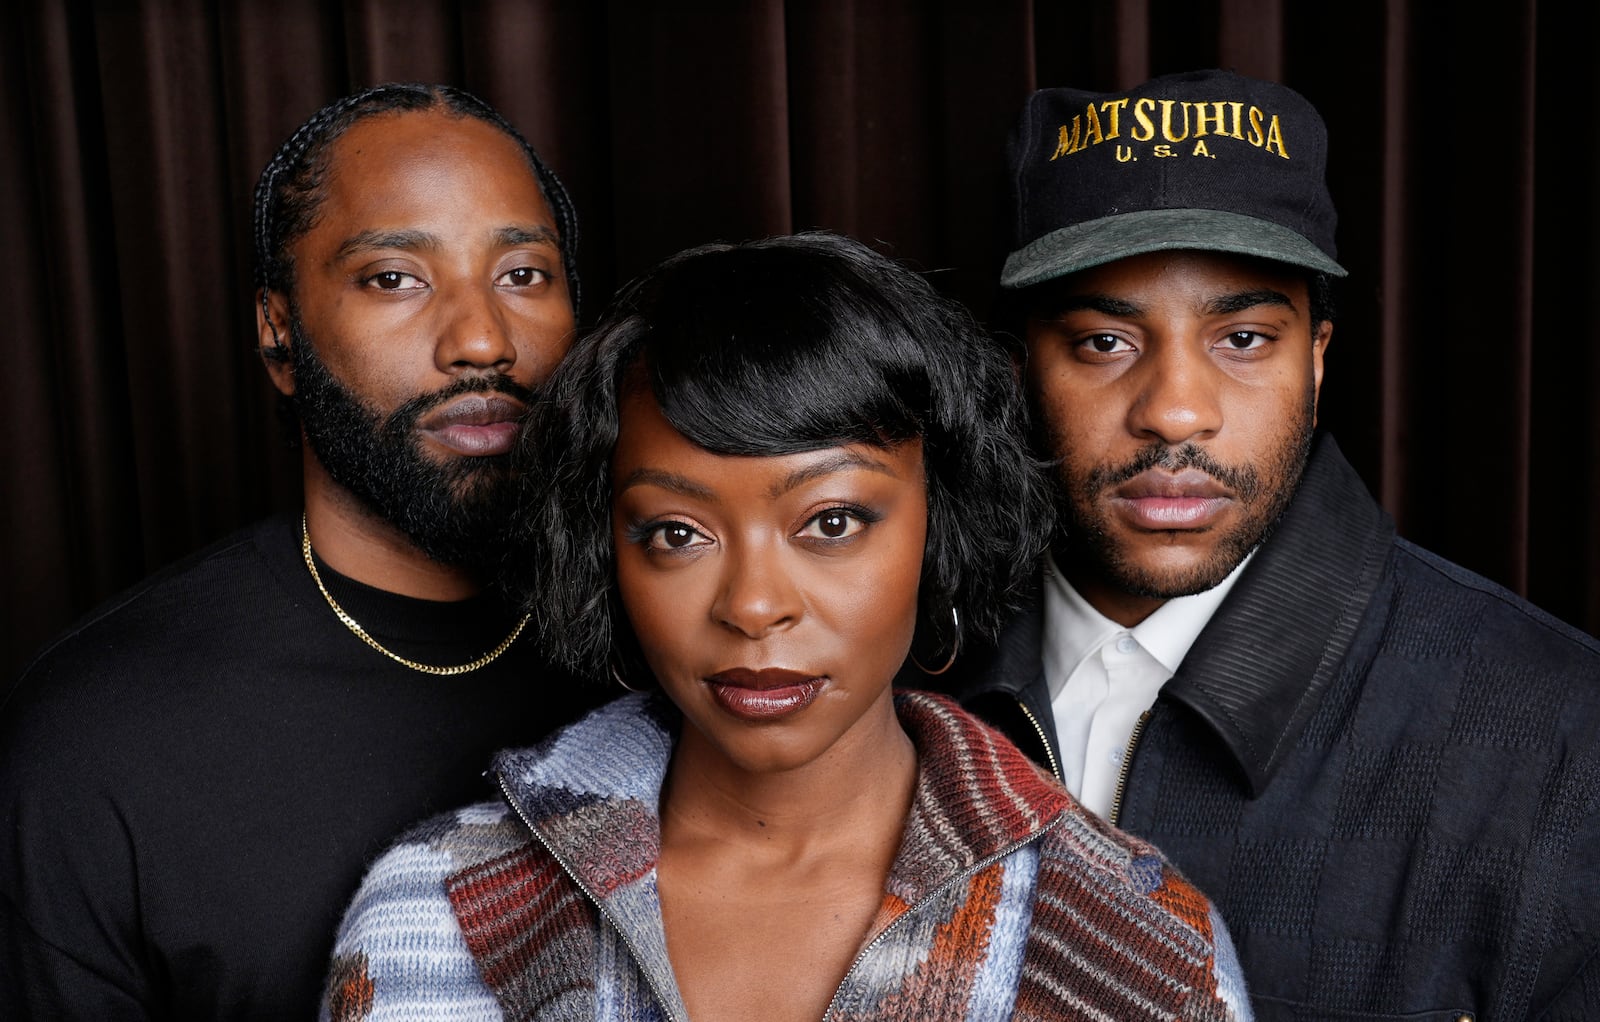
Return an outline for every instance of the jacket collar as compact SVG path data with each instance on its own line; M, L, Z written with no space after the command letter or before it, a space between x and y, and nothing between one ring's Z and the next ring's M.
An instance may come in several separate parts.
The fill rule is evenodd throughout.
M1382 578L1395 529L1391 518L1375 503L1330 436L1319 433L1304 474L1288 509L1163 691L1201 716L1223 739L1246 775L1253 797L1260 794L1292 746L1350 650L1359 623Z
M1237 761L1254 797L1260 794L1299 734L1353 644L1356 627L1380 583L1394 534L1393 521L1372 499L1330 435L1318 434L1295 496L1269 539L1263 544L1163 690L1163 696L1188 706L1213 728ZM998 693L1024 700L1031 696L1047 700L1042 664L1042 600L1034 600L1009 621L995 644L958 659L951 685L967 704L981 707L984 695Z
M679 724L675 709L656 697L630 696L609 704L533 749L501 753L493 766L509 802L540 840L643 953L659 947L659 966L665 966L665 947L653 883L634 883L653 874L660 850L659 796ZM869 937L947 882L1040 834L1076 803L1009 743L945 697L921 692L897 693L896 712L918 752L918 776L905 831L887 883L885 901ZM670 978L670 969L653 979Z
M872 934L940 887L1041 834L1069 809L1081 812L1068 794L1008 741L945 697L923 692L901 692L896 699L897 712L918 753L919 773L910 813L900 847L890 873L885 904Z

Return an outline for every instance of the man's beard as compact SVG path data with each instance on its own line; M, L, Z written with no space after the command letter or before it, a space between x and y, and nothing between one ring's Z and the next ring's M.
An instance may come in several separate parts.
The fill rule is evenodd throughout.
M531 408L534 394L504 373L463 375L437 391L416 395L385 416L365 405L321 360L296 310L291 315L291 355L296 390L291 400L308 444L332 480L372 511L404 533L425 555L440 563L485 573L496 564L504 547L500 541L516 501L510 473L510 455L454 456L439 460L428 457L416 424L434 408L464 394L496 392L511 395Z
M1308 457L1314 432L1315 394L1309 394L1302 414L1292 423L1268 461L1264 464L1229 466L1219 463L1194 441L1174 446L1155 440L1122 465L1097 465L1081 475L1072 475L1063 461L1055 479L1062 516L1054 549L1057 561L1068 576L1085 571L1120 593L1148 599L1167 600L1206 591L1221 583L1245 557L1269 536L1293 497ZM1195 468L1211 476L1228 489L1243 513L1241 519L1220 536L1209 557L1185 572L1147 569L1120 549L1108 528L1108 516L1097 503L1103 494L1153 467L1173 472ZM1047 439L1048 449L1061 450L1059 442Z

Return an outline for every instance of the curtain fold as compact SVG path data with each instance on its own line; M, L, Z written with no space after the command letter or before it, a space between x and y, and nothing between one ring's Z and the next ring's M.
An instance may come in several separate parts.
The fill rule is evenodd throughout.
M1590 633L1600 630L1600 328L1583 307L1600 284L1600 225L1594 132L1600 108L1592 7L1514 0L1470 10L1396 0L1313 6L1280 0L998 0L988 6L913 0L609 0L500 0L251 4L235 0L31 0L0 39L0 267L11 290L0 478L5 489L0 664L8 675L76 615L148 572L263 514L298 504L298 457L281 443L274 395L255 355L250 204L257 173L288 132L328 99L379 80L445 80L483 95L525 133L568 184L579 209L587 323L616 286L686 245L819 227L851 233L928 272L937 285L986 318L1006 245L1002 148L1009 125L1031 87L1067 84L1110 90L1164 72L1216 65L1283 81L1306 95L1328 119L1341 260L1349 269L1324 385L1322 418L1408 537L1515 590Z

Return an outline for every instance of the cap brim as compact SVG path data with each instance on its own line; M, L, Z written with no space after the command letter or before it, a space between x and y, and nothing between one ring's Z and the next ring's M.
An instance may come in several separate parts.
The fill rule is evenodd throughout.
M1134 255L1167 250L1217 251L1255 256L1344 278L1348 272L1307 238L1276 223L1229 212L1200 209L1156 209L1115 215L1056 230L1009 254L1002 271L1001 287L1022 288Z

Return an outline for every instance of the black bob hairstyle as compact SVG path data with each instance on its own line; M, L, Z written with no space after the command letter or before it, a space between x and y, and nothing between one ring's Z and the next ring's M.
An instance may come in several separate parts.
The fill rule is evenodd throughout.
M1020 598L1051 535L1051 505L1041 468L1029 452L1023 407L1010 358L958 305L939 296L921 276L851 239L818 232L731 245L714 244L683 251L622 290L596 330L579 340L552 377L519 448L521 495L507 580L539 625L548 655L580 675L602 680L610 669L643 678L643 661L617 594L612 540L610 464L619 433L619 400L627 388L647 385L668 422L686 438L714 454L774 456L858 443L882 447L921 438L930 518L919 592L918 657L931 667L943 663L967 631L992 636Z

